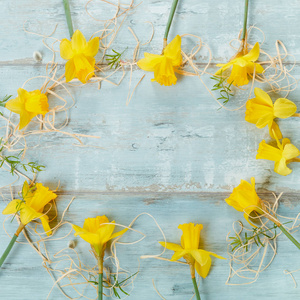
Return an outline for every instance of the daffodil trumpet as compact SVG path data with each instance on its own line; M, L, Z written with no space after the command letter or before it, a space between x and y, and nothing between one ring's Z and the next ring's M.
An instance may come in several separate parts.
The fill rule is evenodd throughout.
M181 224L177 227L182 230L183 233L181 237L181 245L173 243L165 242L158 242L167 249L174 251L174 255L172 256L171 261L176 261L183 257L186 261L190 268L191 276L195 292L196 299L201 300L195 276L195 272L196 270L200 277L204 278L208 275L211 265L211 255L220 259L224 259L223 257L216 254L199 248L200 236L200 232L204 226L201 224L188 223L190 224Z
M228 202L226 203L236 209L237 211L244 212L244 216L245 218L251 226L255 227L257 226L248 219L253 217L253 213L264 216L276 225L294 244L300 250L300 245L298 241L285 229L281 223L277 218L267 211L266 205L264 203L259 197L256 192L255 185L255 179L253 176L250 183L242 179L241 182L238 186L234 188L230 196L224 201Z
M73 224L72 226L75 231L75 236L80 236L84 240L90 244L94 255L97 261L98 265L98 300L102 300L103 294L103 264L106 246L108 241L109 241L124 234L128 229L126 228L118 232L114 233L113 232L115 228L115 221L109 222L108 218L104 215L105 216L98 216L95 218L89 218L85 219L84 224L82 228L78 226Z
M48 187L44 187L41 183L36 183L34 186L30 187L26 180L23 185L22 192L22 200L16 199L10 201L6 208L3 210L2 214L7 215L11 214L15 215L19 214L20 224L16 232L12 238L11 241L0 259L0 268L4 262L16 241L19 235L28 223L36 219L40 219L46 234L49 235L52 233L51 229L49 225L49 219L47 215L43 212L45 207L49 202L54 200L57 196L54 192L50 191Z
M178 0L173 0L172 6L170 12L166 27L164 36L163 45L163 49L165 49L167 45L167 40L169 32L171 25L175 12L178 2Z
M72 37L73 33L74 33L72 21L70 9L69 2L69 0L63 0L64 7L67 23L69 31L70 37Z

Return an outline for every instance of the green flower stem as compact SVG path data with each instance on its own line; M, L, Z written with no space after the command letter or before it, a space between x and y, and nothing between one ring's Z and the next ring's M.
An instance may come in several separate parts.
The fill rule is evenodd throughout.
M178 0L173 0L172 6L170 12L166 27L164 37L164 48L165 48L167 44L167 40L170 28L174 15L178 2Z
M70 36L72 38L74 32L73 28L71 15L69 3L69 0L63 0L63 1L65 12L67 22Z
M291 240L298 249L300 249L300 245L298 241L282 226L284 225L280 225L279 227L282 232Z
M197 300L201 300L197 284L195 277L192 277L193 284L195 292L196 298Z
M243 31L242 36L242 40L245 40L246 36L247 28L248 10L248 4L249 0L245 0L244 18Z
M98 263L99 276L98 283L98 300L102 300L103 298L103 268L104 254L104 250L103 253L97 257Z
M102 300L103 292L103 273L99 273L98 288L98 300Z
M18 229L12 238L10 242L0 259L0 268L1 268L5 260L10 252L18 237L20 233L23 229L25 226L22 224L21 223Z

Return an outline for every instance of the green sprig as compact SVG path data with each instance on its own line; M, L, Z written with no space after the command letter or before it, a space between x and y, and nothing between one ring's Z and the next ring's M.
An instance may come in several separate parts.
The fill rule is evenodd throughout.
M109 285L103 287L108 288L112 287L115 297L118 297L118 299L122 299L121 298L119 294L118 290L120 291L127 296L131 296L122 288L122 284L129 280L131 278L138 274L138 272L137 272L120 282L117 279L116 275L112 275L112 277L114 281L114 283L112 283ZM91 283L98 285L98 283L94 275L89 275L95 280L93 280L87 281Z
M263 236L268 238L269 240L273 240L277 237L276 228L279 228L278 227L275 223L273 226L265 230L264 231L261 227L253 228L249 236L247 232L244 233L244 237L242 239L239 234L237 234L233 237L229 237L229 238L232 242L230 244L232 247L232 252L236 249L244 246L247 253L248 249L250 242L254 241L254 243L258 246L262 246L262 247L266 246L262 243L261 239ZM266 232L271 231L275 229L273 236L268 235ZM243 225L241 222L241 226L243 227ZM289 223L292 221L284 223Z
M212 91L219 91L220 95L221 96L216 99L224 102L223 103L223 104L227 104L232 96L234 96L231 89L232 83L228 84L226 80L227 78L222 76L222 72L220 75L221 76L214 76L210 78L218 82L213 86Z
M122 52L120 53L116 51L113 49L112 48L112 52L116 53L114 54L106 54L106 57L109 57L105 59L108 61L108 64L110 67L111 70L114 66L116 70L117 68L120 64L121 57L123 53L127 50L127 48Z
M7 156L3 154L5 143L2 143L3 139L2 137L0 140L0 167L1 169L5 162L6 163L10 166L10 172L13 176L16 169L22 169L27 172L29 169L32 173L36 173L44 170L46 166L40 165L36 162L30 162L26 164L22 163L22 161L20 157L24 150L20 151L17 155L11 155Z

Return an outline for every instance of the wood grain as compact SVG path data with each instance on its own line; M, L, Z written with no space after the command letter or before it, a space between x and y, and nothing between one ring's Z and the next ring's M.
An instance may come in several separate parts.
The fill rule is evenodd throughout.
M26 158L46 165L46 171L39 174L38 180L54 189L60 180L58 207L60 214L71 198L77 196L66 216L67 221L81 225L85 218L104 214L127 226L135 216L143 212L151 213L161 226L170 242L179 242L180 232L176 227L184 222L198 222L204 224L201 245L206 249L227 257L226 236L235 220L242 219L242 215L226 205L224 200L241 179L255 178L263 199L272 199L271 191L284 193L279 210L280 214L296 217L299 211L300 164L292 163L293 173L285 178L274 173L272 162L255 160L259 141L269 138L267 129L258 129L244 120L245 108L233 112L220 109L197 77L179 77L178 85L167 88L151 82L152 74L148 73L134 93L130 105L126 106L130 75L129 71L119 87L104 83L99 91L95 83L79 88L70 88L76 103L70 111L70 121L66 131L102 137L98 139L84 139L87 148L77 147L75 139L54 133L28 138L29 147ZM61 1L12 0L1 2L0 95L13 94L28 78L45 75L46 64L51 58L51 52L45 48L40 37L27 33L24 29L48 35L58 25L53 36L58 40L69 36ZM138 300L160 299L152 285L153 278L159 292L168 300L183 300L191 298L193 292L188 270L185 266L151 259L138 261L141 255L158 253L162 250L157 242L162 238L153 221L144 215L133 227L148 235L144 241L134 246L119 246L119 257L124 268L136 273L140 262L140 271L129 299ZM236 37L242 25L243 1L231 0L192 1L180 2L169 37L187 33L198 35L211 47L212 55L210 74L216 71L215 64L227 61L234 53L228 43ZM225 286L229 270L228 261L214 260L210 275L201 282L200 289L203 300L276 299L297 299L300 289L294 289L293 280L282 271L298 269L298 251L285 237L280 236L278 242L278 254L270 268L263 272L256 283L248 286ZM296 66L292 73L299 80L300 39L298 31L300 6L299 0L291 0L286 3L278 0L250 1L249 24L254 24L264 32L266 39L262 49L276 56L275 41L281 39L296 61ZM0 299L45 300L53 284L42 264L42 260L28 245L20 244L15 246L0 274ZM121 52L127 47L123 60L131 60L136 42L128 29L129 25L142 43L147 42L152 32L151 22L156 30L151 43L140 47L140 58L144 51L160 54L164 29L171 1L150 0L142 2L127 16L112 48ZM92 20L85 11L86 0L70 1L74 25L89 37L104 24ZM278 121L284 137L289 137L296 146L300 147L299 118ZM108 19L114 15L113 7L96 0L87 7L94 17ZM23 181L0 169L0 187L14 182L13 195L17 195ZM78 239L76 249L84 261L93 266L94 262L84 241ZM51 255L64 248L73 237L69 236L64 240L48 242L47 246ZM239 91L228 107L232 109L244 104L247 94ZM144 72L134 67L132 77L132 88L137 84ZM208 61L208 53L204 50L195 58L199 67ZM0 254L10 240L2 229L0 235ZM0 211L4 208L9 198L9 188L2 189L4 198L0 200ZM32 57L34 50L43 53L43 61L37 64ZM43 80L35 79L25 87L34 89L39 88ZM256 30L249 42L262 41L264 36ZM288 98L299 105L299 92L297 88ZM195 41L185 37L182 48L187 51ZM49 299L65 299L56 287ZM15 231L17 224L6 222L10 235ZM66 225L56 234L63 237L71 228ZM212 81L207 74L203 79L208 88L212 88ZM64 61L58 57L59 73L63 73ZM5 123L0 120L0 134L4 134ZM119 71L113 78L116 83L122 75ZM138 237L129 233L128 242ZM172 251L164 253L164 257L170 257ZM63 121L64 115L58 116L58 122ZM300 274L294 273L295 279L300 280ZM299 231L294 236L300 241ZM1 214L0 223L5 219Z

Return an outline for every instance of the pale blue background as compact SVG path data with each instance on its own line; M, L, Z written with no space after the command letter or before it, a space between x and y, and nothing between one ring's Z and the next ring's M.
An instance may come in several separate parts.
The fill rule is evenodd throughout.
M77 104L71 111L68 131L101 136L100 140L83 140L88 144L102 147L102 149L73 147L74 139L54 133L30 139L31 145L41 145L28 151L27 158L45 164L47 171L40 174L38 180L55 189L60 179L58 206L60 214L71 198L77 196L65 219L81 225L85 218L104 214L126 226L138 213L147 212L155 217L170 241L179 242L181 233L177 228L178 224L186 222L202 223L204 227L201 244L206 249L227 257L225 240L233 221L242 219L242 215L226 205L224 200L240 180L255 176L264 199L272 199L271 191L284 192L279 210L281 214L296 216L300 207L298 201L300 165L292 164L293 173L286 177L275 175L271 161L257 161L255 157L259 142L264 138L268 139L268 129L259 130L244 121L244 109L234 112L220 110L198 79L191 77L179 77L177 86L165 87L149 82L153 75L148 73L134 94L130 104L126 107L129 79L129 72L118 88L104 82L100 91L95 84L72 90ZM52 55L43 45L41 38L24 32L23 25L27 30L48 34L58 25L55 37L61 39L69 36L61 1L1 0L0 87L0 95L13 94L28 78L45 74L45 65ZM227 61L234 53L228 42L236 37L242 25L243 1L234 0L186 1L181 0L169 36L188 33L198 35L210 46L213 56L210 72L216 72L215 64ZM280 299L298 299L300 291L283 271L300 269L299 252L286 238L281 236L278 244L278 254L270 268L261 274L258 281L251 285L234 287L224 285L229 272L228 262L214 259L210 275L200 285L201 300ZM45 300L52 286L51 279L43 267L41 258L27 244L15 245L0 273L0 300ZM298 62L292 74L299 79L300 39L299 30L300 1L250 0L249 23L263 29L266 39L263 49L276 56L275 41L280 39ZM183 300L192 298L193 290L188 267L156 260L143 260L130 299L135 300L160 299L152 285L153 278L160 293L168 300ZM144 51L160 53L164 29L171 1L145 0L126 20L112 48L121 51L127 47L123 60L132 58L135 41L126 27L131 27L143 44L151 36L151 26L144 21L153 22L155 33L151 44L141 48L141 56ZM118 248L122 266L134 273L138 268L138 260L141 255L158 253L162 250L157 241L162 239L152 220L144 216L134 227L148 235L139 245ZM88 37L103 26L89 18L84 9L85 0L70 0L74 25ZM283 134L300 147L299 118L279 121ZM95 17L104 19L114 15L111 8L96 1L89 5ZM84 261L93 267L94 261L88 252L89 246L77 238L78 243L76 248ZM49 243L47 247L51 255L68 245L69 238ZM0 253L10 241L4 230L0 230ZM0 170L1 186L11 183L15 178ZM134 67L132 86L136 84L144 72ZM43 61L37 64L32 57L34 50L43 53ZM4 208L10 196L8 188L3 192L5 201L0 200L0 211ZM228 107L233 108L243 104L245 99L236 97ZM288 96L299 106L299 88ZM65 299L55 287L50 299ZM207 63L208 56L205 51L197 59L197 63ZM15 221L6 225L9 233L13 234L17 226ZM249 41L262 41L262 35L257 32ZM58 236L63 236L71 228L67 225L59 231ZM213 87L208 75L202 78L208 86ZM61 73L65 62L58 58ZM13 191L18 192L22 183L20 180ZM34 81L30 86L35 89L40 81ZM127 240L134 240L137 236L131 234ZM296 280L300 280L300 273L294 273ZM295 237L300 241L300 233L296 232ZM171 252L167 252L164 257L170 257Z

